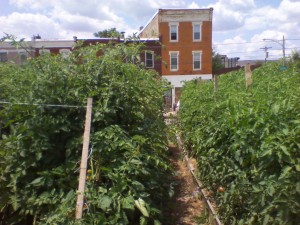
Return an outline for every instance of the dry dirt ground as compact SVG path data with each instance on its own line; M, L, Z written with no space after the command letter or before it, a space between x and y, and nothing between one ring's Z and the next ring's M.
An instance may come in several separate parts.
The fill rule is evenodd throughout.
M188 168L183 155L181 151L178 147L170 145L169 148L171 159L176 175L174 179L175 184L175 192L173 197L170 202L167 203L168 208L164 213L164 218L168 220L163 225L198 225L197 220L204 212L204 206L202 201L198 197L199 193L192 176ZM193 161L190 163L195 164L195 162ZM193 165L195 169L197 165Z

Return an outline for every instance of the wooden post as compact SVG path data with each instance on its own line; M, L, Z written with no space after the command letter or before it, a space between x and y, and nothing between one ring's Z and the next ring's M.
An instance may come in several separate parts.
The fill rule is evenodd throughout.
M245 67L245 72L246 84L246 88L247 88L252 85L252 75L251 68L249 63L247 63Z
M92 105L93 99L88 97L87 102L87 108L86 113L85 128L83 138L82 159L81 157L80 173L78 191L78 193L76 205L76 219L81 219L82 217L83 208L84 202L84 195L86 179L87 164L90 135L91 120L92 114Z
M213 76L214 84L214 93L217 94L218 90L218 75L214 74Z

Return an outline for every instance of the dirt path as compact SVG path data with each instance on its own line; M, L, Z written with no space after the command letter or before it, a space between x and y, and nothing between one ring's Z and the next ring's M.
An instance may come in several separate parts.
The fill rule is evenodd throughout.
M197 196L198 192L197 188L194 183L192 176L187 166L180 149L174 146L169 146L170 153L171 157L171 161L174 167L176 174L174 181L176 184L175 189L175 193L171 201L167 203L169 209L164 212L164 217L169 219L163 225L197 225L197 217L201 216L204 211L204 207L202 203Z

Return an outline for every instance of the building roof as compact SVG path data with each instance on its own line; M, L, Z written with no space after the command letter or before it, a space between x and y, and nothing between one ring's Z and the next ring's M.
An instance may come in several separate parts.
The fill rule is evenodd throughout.
M141 36L140 35L145 29L154 19L158 14L159 12L159 10L157 10L154 15L153 15L142 29L138 32L137 36Z

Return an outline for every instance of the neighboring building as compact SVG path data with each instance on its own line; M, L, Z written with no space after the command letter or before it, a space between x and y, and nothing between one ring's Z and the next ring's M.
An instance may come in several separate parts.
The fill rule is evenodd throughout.
M27 47L24 49L18 49L11 45L11 43L7 42L4 42L0 43L0 62L6 62L11 61L18 64L22 64L25 63L25 62L30 55L34 55L34 49ZM28 44L26 41L26 45Z
M153 69L157 71L161 76L167 79L173 88L166 95L168 99L168 108L172 107L173 104L178 102L183 82L197 78L200 78L205 80L212 79L212 20L213 8L208 9L159 9L146 26L141 29L136 41L143 42L145 46L145 50L140 57L146 68ZM39 36L33 36L32 40L24 43L26 50L17 49L6 42L0 43L0 62L13 61L18 64L22 64L29 57L37 57L43 52L48 52L52 54L63 54L68 55L77 40L77 36L70 40L44 40ZM96 38L94 39L83 39L84 45L100 43L107 43L112 40L118 43L124 42L124 38Z
M224 68L234 68L238 66L238 60L240 59L239 57L229 58L228 59L227 55L220 55L222 62L222 66L223 64Z
M178 102L180 94L180 90L183 85L183 82L197 78L206 79L212 79L212 20L213 8L208 9L159 9L146 26L139 32L139 37L145 39L150 38L160 40L162 46L161 55L161 75L169 81L173 87L172 92L172 104Z
M11 42L1 42L0 45L0 62L7 62L7 61L22 65L29 58L35 57L39 56L42 52L48 52L52 54L69 54L69 53L74 45L74 41L68 40L41 40L43 39L36 40L34 39L30 41L23 41L22 46L16 47L11 44Z
M74 40L44 40L40 39L42 40L35 40L31 42L32 48L34 49L35 55L35 56L39 56L42 53L60 54L67 55L69 54L71 50L74 45Z

